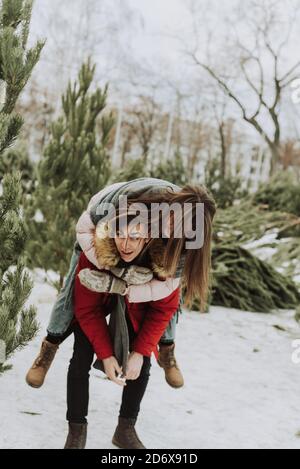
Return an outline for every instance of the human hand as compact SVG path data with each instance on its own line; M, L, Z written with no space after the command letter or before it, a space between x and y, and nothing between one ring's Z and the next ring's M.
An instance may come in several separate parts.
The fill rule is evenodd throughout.
M135 265L131 265L128 267L121 268L117 267L111 267L110 270L115 276L125 281L129 285L139 285L144 284L152 280L153 276L152 270L146 267L139 266Z
M125 380L118 378L118 376L122 373L122 369L119 365L115 357L113 356L112 356L102 360L103 362L105 372L109 379L117 384L121 386L125 386L126 384Z
M132 352L129 356L126 371L125 379L134 380L138 378L140 374L143 363L143 355L137 352Z
M115 294L125 295L127 292L127 285L125 281L116 277L108 272L104 272L90 269L86 268L81 270L78 274L81 284L90 290L96 292L117 293Z

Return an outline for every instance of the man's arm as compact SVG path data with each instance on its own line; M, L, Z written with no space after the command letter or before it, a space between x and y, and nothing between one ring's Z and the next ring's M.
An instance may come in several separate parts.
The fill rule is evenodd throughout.
M145 356L151 356L151 353L154 351L170 320L177 310L180 302L180 288L177 288L167 297L157 301L153 301L149 302L146 309L143 323L141 328L138 333L138 334L133 343L132 348L134 352L137 352Z
M98 359L101 360L110 357L114 355L112 343L105 316L105 307L107 307L109 303L109 297L105 294L91 291L81 284L78 274L81 269L93 267L84 254L81 252L75 278L74 293L74 312L75 316L78 321L81 328L89 340L93 347Z

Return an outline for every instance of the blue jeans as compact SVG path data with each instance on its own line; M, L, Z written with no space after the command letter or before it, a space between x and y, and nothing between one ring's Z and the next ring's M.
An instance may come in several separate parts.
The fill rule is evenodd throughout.
M81 250L75 242L70 264L69 270L65 279L64 284L58 295L55 303L52 310L49 323L47 329L48 333L54 336L60 336L64 334L68 328L71 323L74 316L73 309L73 295L75 275L76 270Z

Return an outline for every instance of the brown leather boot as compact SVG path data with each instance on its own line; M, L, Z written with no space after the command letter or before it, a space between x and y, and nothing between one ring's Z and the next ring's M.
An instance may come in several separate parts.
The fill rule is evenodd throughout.
M163 368L165 372L165 378L167 382L171 387L176 388L181 388L184 384L184 380L181 372L179 368L174 354L175 344L167 345L159 344L159 354L157 362L158 362L159 366Z
M112 441L113 444L120 448L125 449L145 449L145 447L140 440L136 432L135 427L136 419L130 419L119 417L118 424L115 431Z
M59 346L58 344L53 344L49 342L44 337L39 354L35 360L33 364L29 370L26 376L26 380L27 384L34 388L38 388L42 386L44 382L47 373L49 369L57 351Z
M69 426L69 430L64 448L65 449L84 449L86 445L87 435L87 423L71 423L70 421Z

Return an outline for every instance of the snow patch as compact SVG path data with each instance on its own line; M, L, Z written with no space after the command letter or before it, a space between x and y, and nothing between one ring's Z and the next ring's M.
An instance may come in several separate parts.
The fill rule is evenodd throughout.
M299 328L293 317L294 311L280 311L275 314L253 313L213 306L210 313L185 312L180 317L177 329L176 355L185 379L185 386L177 390L170 388L165 382L162 370L152 357L151 377L137 425L138 434L147 448L299 448L300 414L300 366L292 363L292 341L300 336ZM66 374L72 351L73 337L69 338L62 344L44 385L41 389L31 389L25 382L25 375L39 349L56 295L55 289L37 279L28 303L37 305L41 329L37 338L10 360L14 368L0 376L0 448L63 448L68 426L65 421L66 405ZM113 448L111 440L116 424L122 389L107 380L101 372L92 370L90 381L90 404L87 448Z

